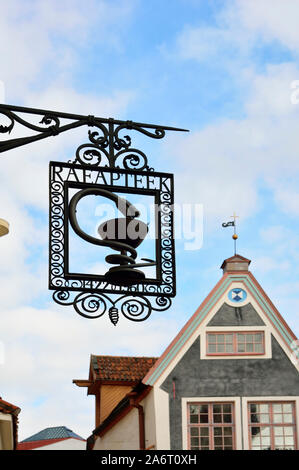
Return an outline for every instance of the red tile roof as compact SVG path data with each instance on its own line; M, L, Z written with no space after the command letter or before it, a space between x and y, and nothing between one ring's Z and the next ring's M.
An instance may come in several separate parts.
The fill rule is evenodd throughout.
M20 413L20 408L10 403L5 401L0 397L0 412L8 414L18 415L19 411Z
M96 380L122 382L139 382L156 362L157 358L153 357L135 357L113 356L97 356L93 355L91 358L92 367L96 376Z

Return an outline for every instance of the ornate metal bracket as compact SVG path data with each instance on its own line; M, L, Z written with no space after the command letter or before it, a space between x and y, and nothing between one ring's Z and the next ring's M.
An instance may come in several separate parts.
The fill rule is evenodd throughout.
M83 126L95 127L97 130L88 132L90 142L79 147L76 153L76 158L75 162L100 165L102 157L106 156L108 166L112 168L117 166L116 161L124 152L127 152L131 145L131 138L127 135L120 137L120 132L126 130L134 130L154 139L162 139L165 135L166 131L186 131L188 130L173 127L118 120L111 118L96 117L91 115L86 116L81 115L47 110L0 104L0 118L4 116L8 122L0 125L0 134L6 134L10 135L18 123L22 128L35 131L35 135L24 137L0 141L0 153L44 139ZM136 149L136 154L142 159L144 159L144 168L148 168L146 164L147 161L142 151ZM133 167L137 164L134 157L130 159ZM35 116L39 116L40 120L36 123L32 122ZM135 149L130 149L133 154ZM26 116L31 115L30 120Z
M114 325L119 321L119 312L125 317L134 321L142 321L149 317L152 311L164 311L171 306L171 297L175 297L175 257L173 223L173 176L169 174L157 173L149 166L147 156L141 150L131 147L131 137L123 134L125 130L133 130L155 139L162 139L167 131L187 131L179 128L66 113L7 105L0 105L0 115L6 122L0 125L0 134L11 134L17 125L36 133L25 137L10 139L0 142L0 153L82 126L88 126L96 129L88 131L88 141L77 148L73 160L66 163L50 162L50 238L49 261L49 289L54 290L53 298L59 305L72 305L77 313L87 318L99 318L108 310L109 318ZM69 232L75 233L87 242L102 246L108 246L121 253L106 256L106 263L117 264L104 275L80 273L70 273L69 268ZM80 199L90 194L102 196L114 201L118 208L124 215L124 219L112 219L99 228L99 233L102 239L88 235L81 229L76 216L76 208ZM150 195L154 198L156 210L156 259L136 263L137 253L136 249L147 234L147 227L143 222L137 219L138 213L130 202L120 197L119 193ZM143 230L142 234L136 243L127 234L124 241L120 239L119 233L113 235L104 233L107 228L115 227L118 222L125 228L130 224ZM146 277L140 269L147 266L156 266L156 275L154 279ZM34 124L34 116L38 116L39 122Z

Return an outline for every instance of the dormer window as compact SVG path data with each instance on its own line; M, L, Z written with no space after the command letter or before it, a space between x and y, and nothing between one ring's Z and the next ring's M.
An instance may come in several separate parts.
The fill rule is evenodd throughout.
M215 332L207 333L207 355L258 355L265 354L265 350L264 331L238 331L236 332Z

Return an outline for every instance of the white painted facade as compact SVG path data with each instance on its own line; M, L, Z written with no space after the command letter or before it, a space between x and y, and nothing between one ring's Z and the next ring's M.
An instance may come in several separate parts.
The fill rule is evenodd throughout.
M70 439L65 439L61 441L57 442L33 449L38 451L41 450L86 450L86 441L83 441L78 439L72 438L68 438Z
M9 414L4 413L0 412L0 450L12 450L13 448L13 425L12 416Z
M138 411L135 407L123 418L114 426L110 429L101 437L97 437L94 445L93 450L134 450L139 449L139 430Z

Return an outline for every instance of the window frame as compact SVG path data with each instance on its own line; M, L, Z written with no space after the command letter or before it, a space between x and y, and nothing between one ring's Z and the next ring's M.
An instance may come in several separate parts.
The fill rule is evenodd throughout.
M206 357L217 356L265 356L266 352L266 347L265 330L219 330L215 331L206 331ZM261 343L256 344L262 344L262 352L247 352L249 351L239 352L237 349L238 344L237 337L238 334L243 334L245 335L250 334L254 335L255 334L262 334L262 339ZM233 347L233 352L209 352L208 348L210 344L209 341L209 335L233 335L232 343ZM224 339L224 346L226 343ZM246 339L244 343L246 346ZM217 343L211 343L213 344L218 344ZM251 344L255 344L254 342Z
M263 450L261 449L253 449L252 442L252 438L251 427L270 427L270 449L266 450L275 450L275 442L274 431L276 427L290 427L293 429L294 443L294 450L298 450L297 429L296 400L247 400L247 424L248 440L249 450ZM292 404L292 411L293 423L274 423L273 416L273 405L277 404L281 405L286 404ZM269 407L269 416L269 423L251 423L251 416L250 405L268 405Z
M236 450L236 421L235 402L230 400L230 401L217 400L219 401L211 400L213 401L187 401L187 449L191 451L191 434L190 427L204 428L202 427L208 428L209 448L208 450L214 450L215 446L214 439L215 435L214 432L214 428L218 427L222 428L232 428L232 448L228 450ZM213 422L213 405L231 405L231 413L232 421L229 423L220 422L222 423ZM190 423L190 406L200 406L204 405L208 406L208 423ZM198 435L198 439L200 439L200 432ZM220 414L223 415L223 409ZM223 437L224 433L220 436ZM202 450L201 448L196 450Z

